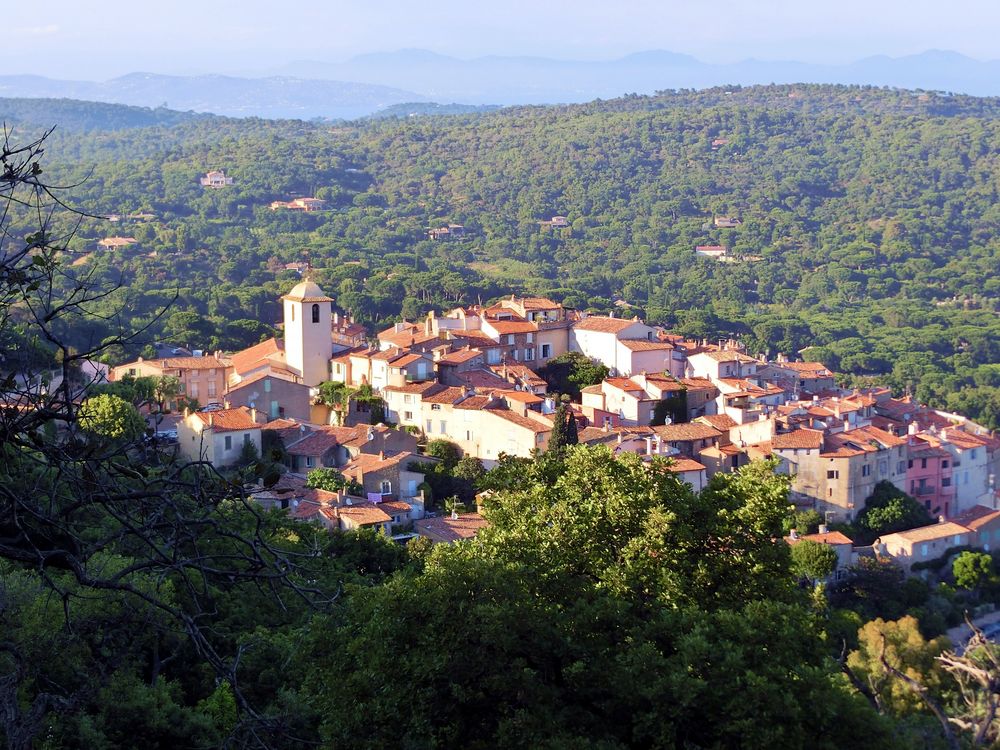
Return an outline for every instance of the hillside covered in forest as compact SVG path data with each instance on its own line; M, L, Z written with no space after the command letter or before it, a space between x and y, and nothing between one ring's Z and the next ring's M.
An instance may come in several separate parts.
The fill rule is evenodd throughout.
M300 277L285 265L308 260L316 281L336 295L338 304L372 329L438 309L514 292L545 295L574 308L637 314L693 337L738 336L754 352L783 352L820 360L859 384L871 378L996 427L1000 418L1000 263L998 185L1000 174L1000 100L870 88L803 85L665 92L572 106L511 108L490 112L327 124L172 115L156 110L111 116L112 105L58 103L16 107L15 135L26 137L65 120L46 142L46 169L60 199L91 217L56 213L51 232L66 239L68 268L123 287L98 305L127 314L67 332L79 347L112 335L111 321L150 326L135 351L111 353L123 359L158 337L204 349L243 347L271 334L280 312L274 300ZM272 210L271 202L311 196L327 202L320 211ZM221 189L204 189L198 177L222 168L234 183ZM430 239L428 230L452 223L465 226L460 239ZM729 263L698 257L696 246L725 246ZM111 251L97 243L117 235L137 241ZM37 216L18 217L26 234ZM565 227L542 223L554 216L566 217Z

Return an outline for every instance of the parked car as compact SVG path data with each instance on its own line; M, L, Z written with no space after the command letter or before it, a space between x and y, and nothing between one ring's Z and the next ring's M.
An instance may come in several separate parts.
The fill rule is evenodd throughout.
M208 403L197 411L204 412L209 412L218 411L224 409L223 404L216 402Z

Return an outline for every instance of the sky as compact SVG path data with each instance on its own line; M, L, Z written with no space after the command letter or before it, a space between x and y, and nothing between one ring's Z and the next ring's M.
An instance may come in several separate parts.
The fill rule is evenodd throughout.
M3 11L5 42L0 50L0 73L100 80L135 71L177 74L262 72L298 60L337 62L361 53L419 48L464 58L486 55L532 55L570 59L607 59L654 48L689 54L707 62L732 62L747 58L843 64L875 53L899 56L935 49L953 50L980 60L1000 59L1000 4L992 0L715 0L706 3L692 0L538 0L323 0L305 5L258 0L171 0L167 2L48 0L37 3L11 3Z

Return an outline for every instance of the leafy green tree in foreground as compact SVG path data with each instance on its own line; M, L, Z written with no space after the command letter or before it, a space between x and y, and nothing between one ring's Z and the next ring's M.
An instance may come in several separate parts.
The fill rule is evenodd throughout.
M993 558L989 553L967 551L958 555L953 562L952 569L956 585L970 590L996 584L998 579L996 572Z
M638 457L616 459L607 448L569 448L558 472L550 466L518 485L513 481L491 498L485 512L491 524L471 543L436 547L424 560L424 570L393 577L383 587L357 592L350 606L309 629L301 658L307 701L322 720L323 739L331 746L380 747L747 747L891 747L885 723L843 685L826 658L814 617L791 584L787 546L774 541L787 503L785 482L766 465L752 466L695 494L657 460L647 468Z
M110 439L131 441L141 436L145 429L145 422L132 404L118 396L110 394L102 394L86 399L81 405L78 415L80 427L87 432Z
M827 577L835 570L838 559L835 549L829 545L809 540L800 540L791 547L791 560L793 572L814 582Z
M864 510L858 514L855 525L867 535L869 541L880 535L931 524L935 521L922 504L884 479L877 484L871 496L866 499Z

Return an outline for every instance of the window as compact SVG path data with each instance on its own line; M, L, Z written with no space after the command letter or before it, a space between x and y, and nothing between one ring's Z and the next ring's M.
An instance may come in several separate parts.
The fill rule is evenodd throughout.
M198 387L198 383L191 383L190 392L190 398L195 399L199 396Z
M413 399L412 395L408 394L405 394L403 400L404 404L411 404L413 403Z
M897 469L897 473L905 473L906 466L905 462L901 461L898 464Z
M447 426L446 421L442 420L439 423L440 429L440 433L442 434L446 434L447 432Z
M527 348L525 351L525 361L533 361L535 357L535 352L534 348Z
M866 477L871 475L871 466L867 464L865 464L862 468L862 476Z
M319 304L313 304L311 312L312 318L312 323L320 323L320 308Z
M272 420L278 418L281 412L281 408L279 402L273 399L270 403L270 416Z
M541 344L541 358L546 359L551 356L551 344Z
M487 364L499 364L501 360L501 353L499 349L492 348L487 351Z
M437 403L433 403L432 405L431 403L431 410L433 411L437 411L441 410L441 405Z
M526 336L526 343L530 344L534 343L534 335L532 332L528 332Z
M380 492L383 494L389 494L392 492L392 488L391 481L387 480L382 480L380 486Z
M913 468L913 461L911 458L909 461L908 459L907 466L909 468Z
M943 459L941 463L941 467L944 468L948 468L949 466L949 462L947 459Z
M132 376L136 376L137 374L137 369L135 368L129 368L128 373L128 374Z
M977 457L977 449L973 449L970 453L970 459L975 460Z
M828 470L827 473L827 479L839 479L839 471L835 470Z
M928 545L926 544L922 544L921 547L921 556L926 557L928 554Z
M949 477L944 477L941 481L941 486L944 487L950 487L951 485L951 478Z
M270 378L265 378L264 381L264 392L268 394L271 390L271 382Z
M432 420L427 418L426 423L426 430L424 430L428 433L432 433Z
M513 351L513 359L516 361L520 361L520 350L515 348Z
M311 468L315 466L315 458L312 456L307 456L306 459L306 466L307 468Z
M413 415L412 411L404 411L403 416L404 420L408 421L412 421L413 419Z
M920 468L922 469L926 469L927 467L927 461L926 457L921 459L921 464Z
M513 345L515 342L515 338L514 334L508 334L506 338L506 343L509 345Z
M227 452L232 449L232 436L228 435L224 437L224 448Z
M472 431L467 430L465 434L465 438L468 442L473 440L473 435Z
M216 397L216 381L211 379L208 383L208 397Z

